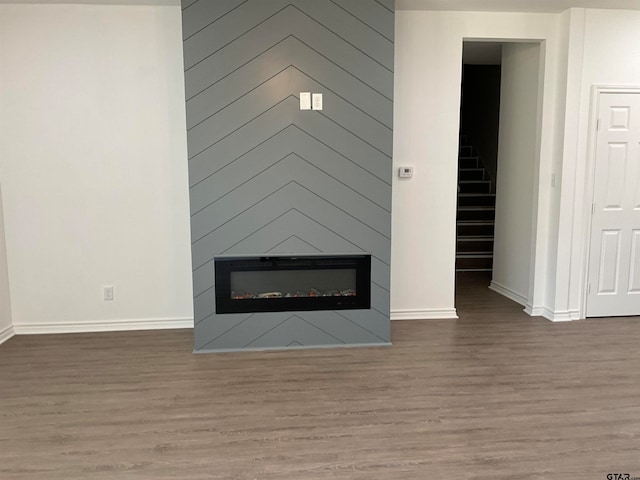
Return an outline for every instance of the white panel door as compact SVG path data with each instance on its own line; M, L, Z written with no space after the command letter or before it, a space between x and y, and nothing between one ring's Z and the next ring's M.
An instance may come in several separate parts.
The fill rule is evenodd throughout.
M640 315L640 94L626 93L601 93L599 100L599 125L597 137L593 209L586 316L605 316Z

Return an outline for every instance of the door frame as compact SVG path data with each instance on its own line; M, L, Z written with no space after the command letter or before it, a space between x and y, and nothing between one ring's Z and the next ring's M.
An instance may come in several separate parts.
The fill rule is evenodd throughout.
M588 130L588 139L586 160L584 196L584 214L583 230L584 246L582 258L582 280L580 314L580 318L587 319L587 305L589 274L589 264L591 249L591 241L594 197L595 191L595 174L597 154L598 120L600 109L600 99L603 94L640 94L640 86L628 85L593 85L591 95Z

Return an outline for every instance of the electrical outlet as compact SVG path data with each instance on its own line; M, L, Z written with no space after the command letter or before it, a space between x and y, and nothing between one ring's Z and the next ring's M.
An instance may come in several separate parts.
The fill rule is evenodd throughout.
M104 298L105 301L110 301L114 300L114 287L112 286L104 286L103 290Z
M312 109L315 110L323 110L323 94L321 93L313 93L312 96Z

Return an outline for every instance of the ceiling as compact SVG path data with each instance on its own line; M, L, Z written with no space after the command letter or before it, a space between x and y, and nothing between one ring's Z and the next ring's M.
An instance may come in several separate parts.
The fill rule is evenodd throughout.
M0 0L0 4L84 4L107 5L166 5L177 6L181 4L180 0Z
M557 13L573 7L619 9L640 10L640 0L396 0L396 10L443 10L466 11L495 11L518 12L540 12ZM180 0L0 0L0 4L92 4L115 5L180 5Z
M463 41L463 64L482 65L500 65L502 62L502 43L490 42L481 42Z
M435 10L470 11L494 11L517 12L536 12L557 13L573 7L617 9L640 10L640 0L635 0L396 0L396 10Z

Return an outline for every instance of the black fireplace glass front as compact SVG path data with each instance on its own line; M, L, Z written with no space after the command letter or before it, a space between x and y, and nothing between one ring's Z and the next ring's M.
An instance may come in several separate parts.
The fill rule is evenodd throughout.
M313 310L370 309L370 277L371 259L370 255L333 255L331 256L272 256L250 257L223 257L215 259L215 293L217 313L236 313Z

